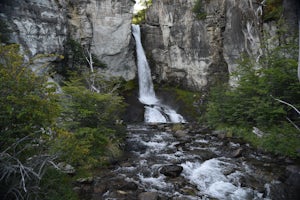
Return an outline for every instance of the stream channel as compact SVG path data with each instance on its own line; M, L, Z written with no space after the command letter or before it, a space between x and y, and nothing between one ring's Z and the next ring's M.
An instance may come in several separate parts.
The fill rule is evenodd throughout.
M165 200L189 200L224 199L228 200L277 199L299 199L299 169L290 161L285 158L274 157L262 153L235 138L226 137L225 133L211 131L206 128L189 124L132 124L127 127L128 131L126 143L124 146L125 152L122 160L117 161L111 169L104 170L99 177L91 179L84 179L80 181L81 192L81 199L130 200L154 200L158 199Z

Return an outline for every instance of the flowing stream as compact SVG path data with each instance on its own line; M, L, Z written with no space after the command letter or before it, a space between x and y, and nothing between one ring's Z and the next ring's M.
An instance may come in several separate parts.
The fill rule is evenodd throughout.
M256 152L248 145L244 143L240 143L233 138L220 138L219 133L215 133L203 128L188 124L180 125L182 129L178 130L178 125L168 123L166 124L136 124L128 125L128 131L125 149L125 153L122 160L117 163L114 168L107 172L103 172L104 175L95 181L93 191L98 191L93 198L87 198L85 199L126 200L153 200L157 199L168 200L213 200L217 199L226 200L258 200L281 199L292 199L282 197L282 183L278 181L284 172L284 167L278 164L278 160L275 162L272 157ZM172 175L174 168L179 171Z
M139 25L134 25L133 23L132 27L132 31L136 42L137 62L138 67L139 87L139 101L145 105L145 111L144 118L145 122L154 123L165 123L170 122L174 123L185 122L184 118L174 110L168 106L161 103L157 97L156 98L155 92L153 86L150 68L145 55L141 40L140 28Z

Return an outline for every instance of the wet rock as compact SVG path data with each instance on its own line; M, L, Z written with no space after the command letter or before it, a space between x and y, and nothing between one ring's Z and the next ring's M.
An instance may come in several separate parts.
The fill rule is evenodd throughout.
M265 192L265 196L269 196L270 199L274 200L278 200L289 199L287 195L288 195L285 190L284 188L285 188L284 184L280 183L275 183L271 185L270 186Z
M165 175L166 176L171 177L175 178L173 177L178 177L181 173L183 171L183 167L182 166L174 165L169 165L167 166L163 166L160 171L160 173Z
M232 157L236 158L242 156L243 148L239 148L232 153Z
M228 133L224 130L216 130L212 132L212 135L214 135L218 137L220 139L225 139L226 137L226 133Z
M121 186L120 189L123 190L127 191L130 190L134 191L138 189L138 185L136 183L132 182L127 182L127 183Z
M183 138L187 136L188 135L188 131L186 130L177 130L174 134L175 137L178 138Z
M154 192L142 192L144 193L140 193L138 196L138 200L158 200L159 198L158 194Z
M251 176L244 176L239 179L240 185L243 187L249 187L254 189L258 191L259 192L263 193L265 191L265 187L260 182L262 181L257 180L255 177Z
M217 156L214 152L207 150L197 149L193 151L190 151L195 154L200 156L201 160L204 161L211 159Z
M288 177L285 183L287 186L287 192L290 200L291 199L300 199L300 167L295 165L291 165L286 168L286 169Z

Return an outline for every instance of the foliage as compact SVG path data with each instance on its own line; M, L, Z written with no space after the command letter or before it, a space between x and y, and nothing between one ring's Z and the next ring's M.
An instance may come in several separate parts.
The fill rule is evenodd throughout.
M72 177L69 176L53 168L48 168L42 180L41 181L41 190L44 192L39 195L39 199L48 200L79 200L78 196L74 193L73 188L73 186L69 183L72 182Z
M6 43L8 43L10 38L9 39L9 34L11 31L8 26L4 20L0 19L0 44L1 42Z
M169 93L169 96L176 102L173 102L177 105L180 105L179 112L183 114L185 116L189 118L189 120L194 120L198 118L200 111L201 107L200 103L201 95L200 93L182 89L170 87L162 87L164 88L160 88L164 93L164 91Z
M290 45L285 45L272 50L263 58L261 59L259 64L253 60L246 57L240 62L238 70L235 75L239 80L237 88L231 88L228 84L221 85L212 89L208 105L206 117L210 125L214 127L227 126L244 127L248 130L247 134L251 134L252 127L258 127L266 133L260 144L263 148L275 152L279 152L286 155L295 156L297 148L300 148L299 139L299 131L291 125L287 118L299 125L299 117L293 109L275 100L277 98L290 103L299 108L300 104L299 100L300 98L300 84L297 78L297 47ZM284 145L290 141L291 145ZM252 141L255 140L248 138Z
M67 58L66 61L71 68L68 70L73 71L80 72L84 72L85 70L84 66L87 67L88 67L88 63L86 59L87 56L88 58L88 54L87 52L81 44L73 39L68 39L66 43L66 46L67 56L64 57ZM103 62L99 60L96 56L97 55L92 54L93 64L94 67L97 68L104 68L108 66ZM67 74L67 71L61 71L62 74L65 75Z
M65 108L63 112L63 123L66 131L57 132L57 137L54 146L55 151L59 153L62 159L74 165L78 165L87 168L95 167L95 166L107 163L111 157L117 157L120 153L119 145L121 136L124 132L121 131L124 129L115 123L120 121L120 117L124 109L123 99L119 96L113 93L96 93L89 90L85 85L85 81L75 78L71 81L66 83L66 86L62 88L67 96L63 99L63 104Z
M203 8L202 1L203 0L196 0L195 4L192 9L192 10L196 15L197 19L202 20L202 19L206 19L207 14L205 12Z
M19 46L15 44L6 46L0 45L0 140L0 199L28 199L35 198L39 191L39 183L44 171L44 167L51 163L54 157L45 154L46 142L60 112L60 107L57 101L56 86L46 82L47 78L43 76L36 76L24 61L23 56L19 54Z
M35 137L41 134L41 130L45 129L54 125L56 118L59 114L60 110L59 104L57 103L58 97L56 93L56 86L46 82L46 77L40 76L36 76L27 65L23 63L23 57L18 53L19 49L19 45L10 45L6 46L0 46L0 54L1 58L0 63L0 129L1 133L0 138L0 142L1 150L8 147L17 140L29 135Z
M279 20L282 14L283 10L282 3L284 2L281 0L267 0L265 3L266 6L264 7L263 20L266 22L274 20Z
M136 13L133 16L132 23L135 24L140 24L145 21L146 14L146 10L152 5L152 0L144 0L143 3L143 7L144 5L145 9L140 10Z

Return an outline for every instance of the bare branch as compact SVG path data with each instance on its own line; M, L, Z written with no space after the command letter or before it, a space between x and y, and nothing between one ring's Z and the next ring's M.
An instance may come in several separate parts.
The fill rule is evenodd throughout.
M273 99L279 102L289 106L292 108L300 115L300 111L294 106L291 104L279 99L275 98L271 95L270 95Z
M286 118L299 132L300 130L300 129L292 120L287 117Z

